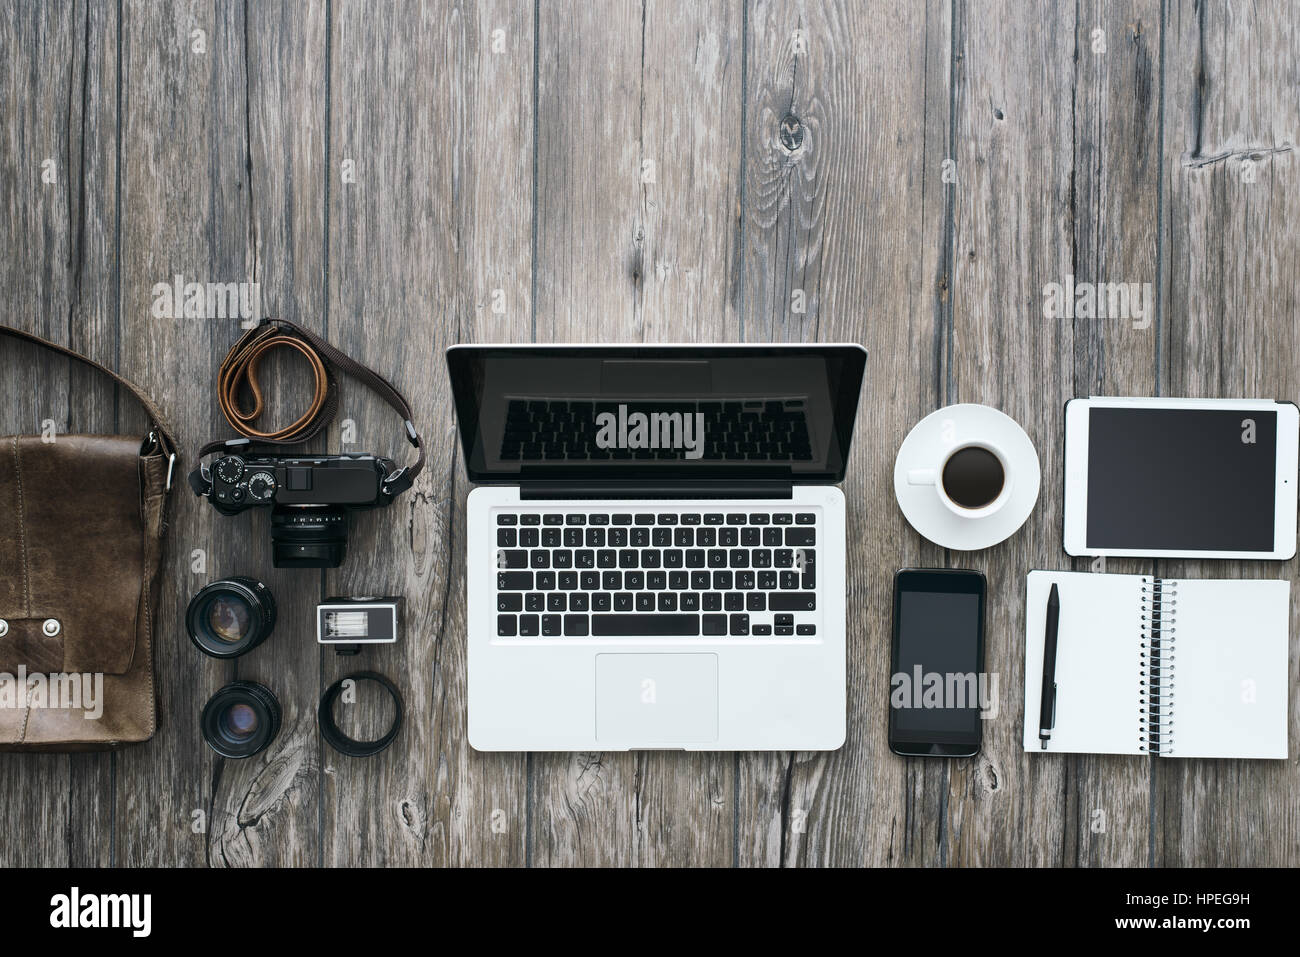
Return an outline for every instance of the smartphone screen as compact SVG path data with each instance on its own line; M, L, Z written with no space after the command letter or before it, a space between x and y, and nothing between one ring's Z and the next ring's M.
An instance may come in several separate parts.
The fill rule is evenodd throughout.
M971 756L978 752L981 742L981 704L987 705L988 688L983 669L984 646L985 578L977 571L941 569L905 569L896 574L889 710L889 742L892 751L904 755Z

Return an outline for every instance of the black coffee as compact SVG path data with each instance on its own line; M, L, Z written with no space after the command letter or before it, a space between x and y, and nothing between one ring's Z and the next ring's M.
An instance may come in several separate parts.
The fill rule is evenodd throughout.
M999 496L1005 483L1005 474L1001 463L997 456L986 448L971 446L956 451L947 461L943 470L942 481L944 490L951 500L963 508L978 509L987 506Z

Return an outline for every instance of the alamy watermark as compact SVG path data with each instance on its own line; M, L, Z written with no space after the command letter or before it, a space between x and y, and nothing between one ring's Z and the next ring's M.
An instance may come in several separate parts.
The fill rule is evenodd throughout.
M1131 320L1134 329L1145 329L1150 327L1154 313L1154 297L1152 283L1109 283L1075 282L1074 274L1067 274L1064 283L1050 282L1043 287L1043 316L1048 319L1110 319Z
M16 674L0 671L0 709L65 709L82 710L86 720L98 720L103 714L104 700L103 687L104 673L28 673L25 665L20 665Z
M256 323L261 317L261 295L260 284L255 282L186 282L184 276L177 274L171 283L159 282L152 287L152 316L158 319L239 319L245 324Z
M685 450L685 458L695 460L702 457L704 445L704 414L700 412L693 413L671 412L628 412L627 404L620 404L617 415L612 412L600 412L595 419L598 430L596 445L603 450L615 449L640 450L678 449Z
M890 706L896 709L960 709L979 708L981 720L994 720L999 712L997 697L999 673L951 673L925 672L918 663L910 672L897 672L891 676Z

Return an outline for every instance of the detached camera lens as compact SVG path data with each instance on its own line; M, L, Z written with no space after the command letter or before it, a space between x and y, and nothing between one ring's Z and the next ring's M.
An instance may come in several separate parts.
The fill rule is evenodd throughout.
M271 634L276 621L276 607L273 597L265 585L255 579L240 577L213 582L200 590L190 602L186 617L187 631L194 644L204 653L212 657L226 659L238 657L260 644Z
M223 687L207 703L201 715L201 731L206 742L217 754L230 758L245 758L258 754L266 748L280 731L281 709L273 693L260 684L249 681L235 681Z

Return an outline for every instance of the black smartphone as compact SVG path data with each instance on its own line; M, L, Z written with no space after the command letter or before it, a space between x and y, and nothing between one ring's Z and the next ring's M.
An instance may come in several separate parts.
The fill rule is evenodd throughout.
M979 752L982 739L981 705L987 706L988 687L984 669L984 630L986 579L979 571L948 569L902 569L895 575L889 716L889 749L902 756L972 757Z

